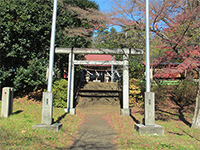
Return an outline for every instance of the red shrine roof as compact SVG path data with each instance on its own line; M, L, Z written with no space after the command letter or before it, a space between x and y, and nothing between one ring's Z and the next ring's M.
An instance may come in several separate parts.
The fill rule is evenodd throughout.
M94 54L89 54L85 56L85 58L86 60L96 60L96 61L111 61L112 60L112 55L94 55ZM113 58L113 60L116 60ZM114 56L115 57L115 56Z
M89 60L96 61L112 61L112 55L101 55L89 54L85 56L85 58L88 62ZM112 66L110 65L88 65L91 66ZM113 60L115 61L115 56L113 56Z

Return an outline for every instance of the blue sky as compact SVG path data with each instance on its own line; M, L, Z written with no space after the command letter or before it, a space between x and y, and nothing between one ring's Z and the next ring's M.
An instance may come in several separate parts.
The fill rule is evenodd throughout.
M97 5L98 3L100 11L104 12L105 11L109 10L111 7L111 0L89 0L91 1L95 1Z
M92 1L97 2L95 3L99 5L99 10L103 12L109 11L110 10L112 6L111 7L112 3L112 0L89 0ZM121 29L121 27L116 26L112 26L119 32ZM108 28L111 29L111 28L112 27Z

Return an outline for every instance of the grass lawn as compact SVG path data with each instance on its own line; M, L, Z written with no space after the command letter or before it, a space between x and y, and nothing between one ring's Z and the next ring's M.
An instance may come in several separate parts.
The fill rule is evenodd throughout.
M141 136L139 134L134 128L134 124L139 123L137 122L141 123L144 116L141 112L143 111L139 108L133 108L132 113L132 117L126 116L121 116L114 114L110 114L105 117L105 118L109 123L111 127L115 130L116 134L115 143L117 143L119 149L124 149L128 150L135 149L140 150L145 149L143 150L149 149L149 150L153 149L157 150L158 149L187 150L199 150L200 148L200 130L198 129L194 129L190 128L190 126L186 124L186 121L183 122L179 117L179 114L168 112L162 112L160 115L160 112L156 112L156 116L161 115L166 115L168 119L164 121L158 120L156 120L156 124L163 126L164 128L165 135L163 136L151 136L147 135ZM189 121L187 122L192 122L192 115L188 113L184 113L185 120Z
M59 108L53 108L53 117L55 122L61 122L63 125L58 133L50 132L44 130L40 130L32 129L32 126L36 124L41 123L42 103L40 102L36 102L28 100L25 98L20 98L18 99L14 99L13 108L13 113L10 117L6 118L0 117L0 149L66 149L73 144L73 141L76 134L77 129L82 122L84 118L80 115L74 115L66 114L63 109Z
M80 125L84 120L84 116L80 115L82 114L74 115L66 114L63 109L59 108L54 108L53 113L53 117L55 122L61 122L63 125L58 133L50 132L44 130L40 130L32 129L32 126L36 124L41 123L42 103L29 100L26 98L20 98L18 99L14 99L13 109L13 113L10 117L6 118L0 117L0 149L68 149L72 144L77 132L77 130ZM146 149L159 149L188 150L186 149L199 150L200 148L200 130L190 128L190 124L192 121L193 114L191 112L185 111L180 115L177 109L173 109L169 107L160 109L156 113L156 118L158 118L155 123L164 127L165 135L163 136L140 136L138 132L134 128L134 124L137 122L141 123L144 116L143 113L143 109L134 107L132 110L132 116L121 116L117 114L109 114L104 117L112 128L115 130L116 134L114 141L117 145L119 149L135 149L139 150Z

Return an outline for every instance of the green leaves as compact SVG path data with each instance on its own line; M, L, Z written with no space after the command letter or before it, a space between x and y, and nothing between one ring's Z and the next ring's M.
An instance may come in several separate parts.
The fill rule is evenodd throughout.
M29 88L35 90L44 86L45 85L44 78L44 72L46 72L47 61L50 47L51 29L53 6L53 0L0 0L0 45L1 63L4 67L0 72L2 75L0 78L1 87L6 86L16 86L14 87L17 91L23 88ZM70 4L81 7L79 9L85 9L88 7L93 8L97 8L96 4L87 0L81 1L83 0L70 1L72 0L62 0L64 1L59 1L57 11L56 39L55 44L56 47L86 47L90 45L90 40L88 37L92 37L92 33L86 36L81 37L74 35L70 37L65 30L67 27L74 28L80 27L84 29L84 28L88 28L87 24L83 24L82 20L74 16L67 10L66 6ZM59 57L55 57L56 59L60 59Z
M30 60L28 63L28 67L26 68L25 68L22 66L18 68L17 67L16 73L15 80L14 78L14 83L15 89L19 90L20 89L24 89L28 88L29 90L30 91L37 90L41 88L44 88L44 86L46 83L45 78L46 80L46 69L48 65L48 61L42 58L40 59L35 58L35 59Z
M68 81L64 79L59 80L55 81L53 85L52 92L54 93L53 96L53 100L54 98L53 104L55 107L59 107L63 108L67 106L67 93L68 85Z
M35 89L35 90L44 86L45 81L45 73L39 73L38 71L45 72L47 64L43 64L44 58L48 58L48 54L45 51L49 49L50 41L51 20L52 16L52 4L50 0L45 1L41 0L34 1L22 0L11 0L3 1L5 0L0 0L0 43L1 59L1 63L4 67L0 72L2 75L0 78L1 87L6 86L15 86L15 90L18 90L29 87L31 89Z

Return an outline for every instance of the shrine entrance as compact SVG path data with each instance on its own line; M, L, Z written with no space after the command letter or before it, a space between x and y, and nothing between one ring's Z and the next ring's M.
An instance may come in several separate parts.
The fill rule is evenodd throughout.
M117 65L123 66L123 73L122 86L123 84L122 93L122 102L123 104L120 113L122 115L130 115L129 104L129 65L128 61L129 59L129 55L141 55L143 54L143 50L137 49L99 49L81 48L56 48L54 53L61 54L67 54L69 55L68 72L68 90L67 107L65 111L71 114L75 114L74 101L74 92L73 94L74 88L74 66L77 65L110 65L119 66ZM123 61L117 61L111 60L113 61L109 61L83 60L75 60L75 55L77 54L94 54L115 55L123 55Z

